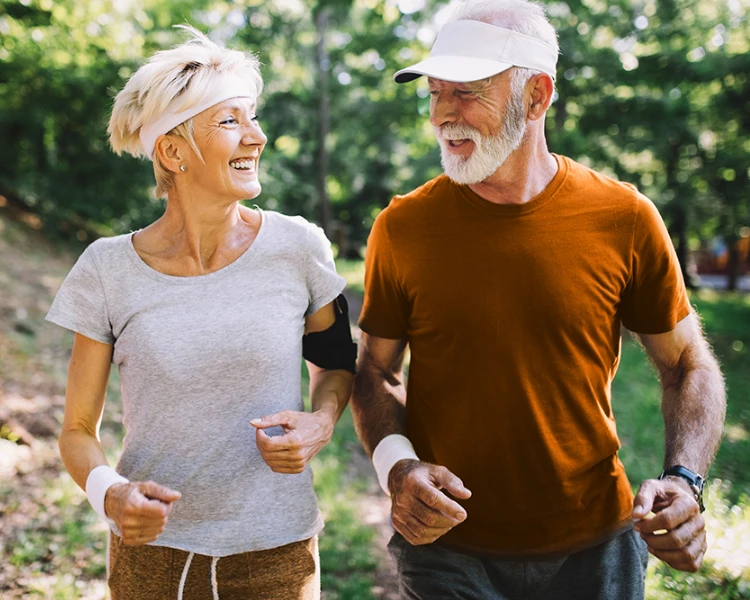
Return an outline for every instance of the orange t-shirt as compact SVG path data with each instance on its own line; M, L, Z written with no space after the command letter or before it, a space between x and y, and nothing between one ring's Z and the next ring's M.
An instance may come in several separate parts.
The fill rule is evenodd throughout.
M408 340L411 354L407 388L406 432L421 459L448 467L474 494L463 502L468 519L442 537L439 543L470 550L508 556L540 556L584 548L605 541L627 527L632 505L632 491L617 453L620 446L611 407L611 384L619 363L621 324L633 331L649 334L668 332L691 310L673 246L655 206L632 186L612 180L565 157L555 156L560 169L548 187L531 201L518 205L494 205L443 175L404 196L397 196L375 221L367 247L365 297L360 327L371 336Z

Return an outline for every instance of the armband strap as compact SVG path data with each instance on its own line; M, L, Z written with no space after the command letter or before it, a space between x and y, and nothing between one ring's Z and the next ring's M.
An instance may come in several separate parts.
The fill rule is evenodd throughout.
M326 330L307 334L303 336L302 347L302 353L304 358L321 368L329 370L338 369L346 370L352 373L356 372L357 345L352 341L351 330L348 317L348 305L344 295L339 295L334 302L335 323Z

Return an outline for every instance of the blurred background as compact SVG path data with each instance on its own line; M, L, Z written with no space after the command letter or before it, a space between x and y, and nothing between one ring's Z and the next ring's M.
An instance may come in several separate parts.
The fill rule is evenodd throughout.
M0 0L0 598L104 598L104 529L60 464L55 441L60 426L71 335L42 321L54 294L83 247L98 237L124 233L146 225L162 213L163 203L154 199L151 163L114 155L107 146L106 127L114 95L149 54L182 41L171 25L189 22L221 43L259 54L266 86L258 112L269 141L261 162L262 195L252 203L289 214L300 214L322 225L333 242L355 309L362 292L362 259L372 221L394 194L404 193L440 173L439 153L427 117L429 100L425 81L397 87L391 80L394 71L424 57L451 7L435 0L243 0ZM725 373L729 391L726 436L710 477L708 524L711 544L705 567L696 574L679 574L652 558L647 598L750 598L750 267L750 0L573 0L543 3L561 41L556 98L547 116L549 148L636 186L657 203L670 231L692 295ZM321 539L323 585L327 599L395 598L392 568L383 549L388 537L388 503L378 488L346 414L333 442L315 462L316 484L328 525ZM626 336L621 367L612 392L624 460L633 485L660 472L663 445L658 383L640 348ZM119 384L113 374L101 435L114 465L122 435Z

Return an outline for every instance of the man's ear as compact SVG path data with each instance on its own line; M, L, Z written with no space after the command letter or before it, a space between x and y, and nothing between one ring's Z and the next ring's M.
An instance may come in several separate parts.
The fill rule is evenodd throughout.
M528 114L529 120L537 120L543 117L552 102L554 91L554 84L552 79L547 73L542 73L532 76L529 83L530 87L530 100Z
M184 165L185 151L174 137L163 134L156 139L154 152L159 158L161 165L166 169L174 173L180 172L180 166Z

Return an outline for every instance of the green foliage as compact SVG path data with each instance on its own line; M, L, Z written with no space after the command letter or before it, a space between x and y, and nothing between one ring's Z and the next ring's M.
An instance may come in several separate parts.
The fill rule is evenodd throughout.
M336 270L346 281L346 289L351 292L358 294L362 296L364 292L364 261L341 259L336 260Z
M658 204L670 227L684 269L687 265L688 238L693 237L697 246L718 235L731 246L750 222L748 197L739 190L747 188L748 177L747 162L750 126L746 117L748 109L748 2L633 2L623 0L605 3L571 1L547 6L560 33L561 53L558 86L560 98L550 111L550 147L586 162L623 180L634 183Z
M0 148L0 194L34 209L49 226L70 237L85 229L96 235L130 230L152 221L163 209L151 196L153 176L148 162L116 157L107 148L106 125L113 95L149 53L179 41L172 24L188 22L228 43L260 54L266 85L260 116L270 140L263 161L261 205L319 220L323 186L335 225L329 232L347 256L356 257L376 214L394 194L407 191L439 173L438 151L426 119L427 99L423 82L400 86L391 81L393 71L425 56L444 3L397 3L387 0L317 0L313 2L186 0L146 0L138 3L0 0L0 135L5 142ZM560 36L558 98L547 116L550 147L637 185L661 206L684 260L689 238L698 244L718 235L731 245L750 222L748 194L749 106L748 2L684 2L571 0L547 3L547 11ZM325 113L330 114L330 128L322 140ZM316 27L316 17L325 14L325 26ZM325 59L315 50L322 37ZM325 145L327 165L320 153Z
M321 3L311 10L313 14L323 7L331 13L325 36L327 53L321 80L315 77L318 33L309 13L303 10L293 13L284 2L268 2L249 8L246 14L247 22L252 25L239 31L237 37L247 48L257 51L264 63L263 75L268 83L262 110L262 121L269 138L265 159L264 193L257 202L266 206L319 219L318 207L319 197L315 184L321 165L318 156L320 141L320 101L324 86L328 92L331 127L325 141L329 156L325 188L330 199L332 215L345 229L347 238L364 241L377 211L387 204L393 194L421 184L424 174L410 159L419 159L425 148L418 143L425 137L417 115L414 88L394 85L390 76L400 54L416 43L398 36L404 20L390 3L378 2L340 2L335 6Z
M44 217L47 222L70 228L69 236L81 228L103 232L125 229L157 214L153 209L149 212L148 190L152 180L138 163L118 158L108 149L106 127L111 100L107 90L120 87L122 82L121 71L129 61L113 58L114 42L104 32L96 33L97 29L107 29L115 40L121 32L115 24L105 28L97 25L108 13L95 10L88 14L72 2L53 3L49 2L29 3L25 11L14 10L15 3L0 3L0 26L4 34L3 47L0 51L0 134L5 143L0 146L0 163L9 167L0 177L0 191L10 198L18 200Z

